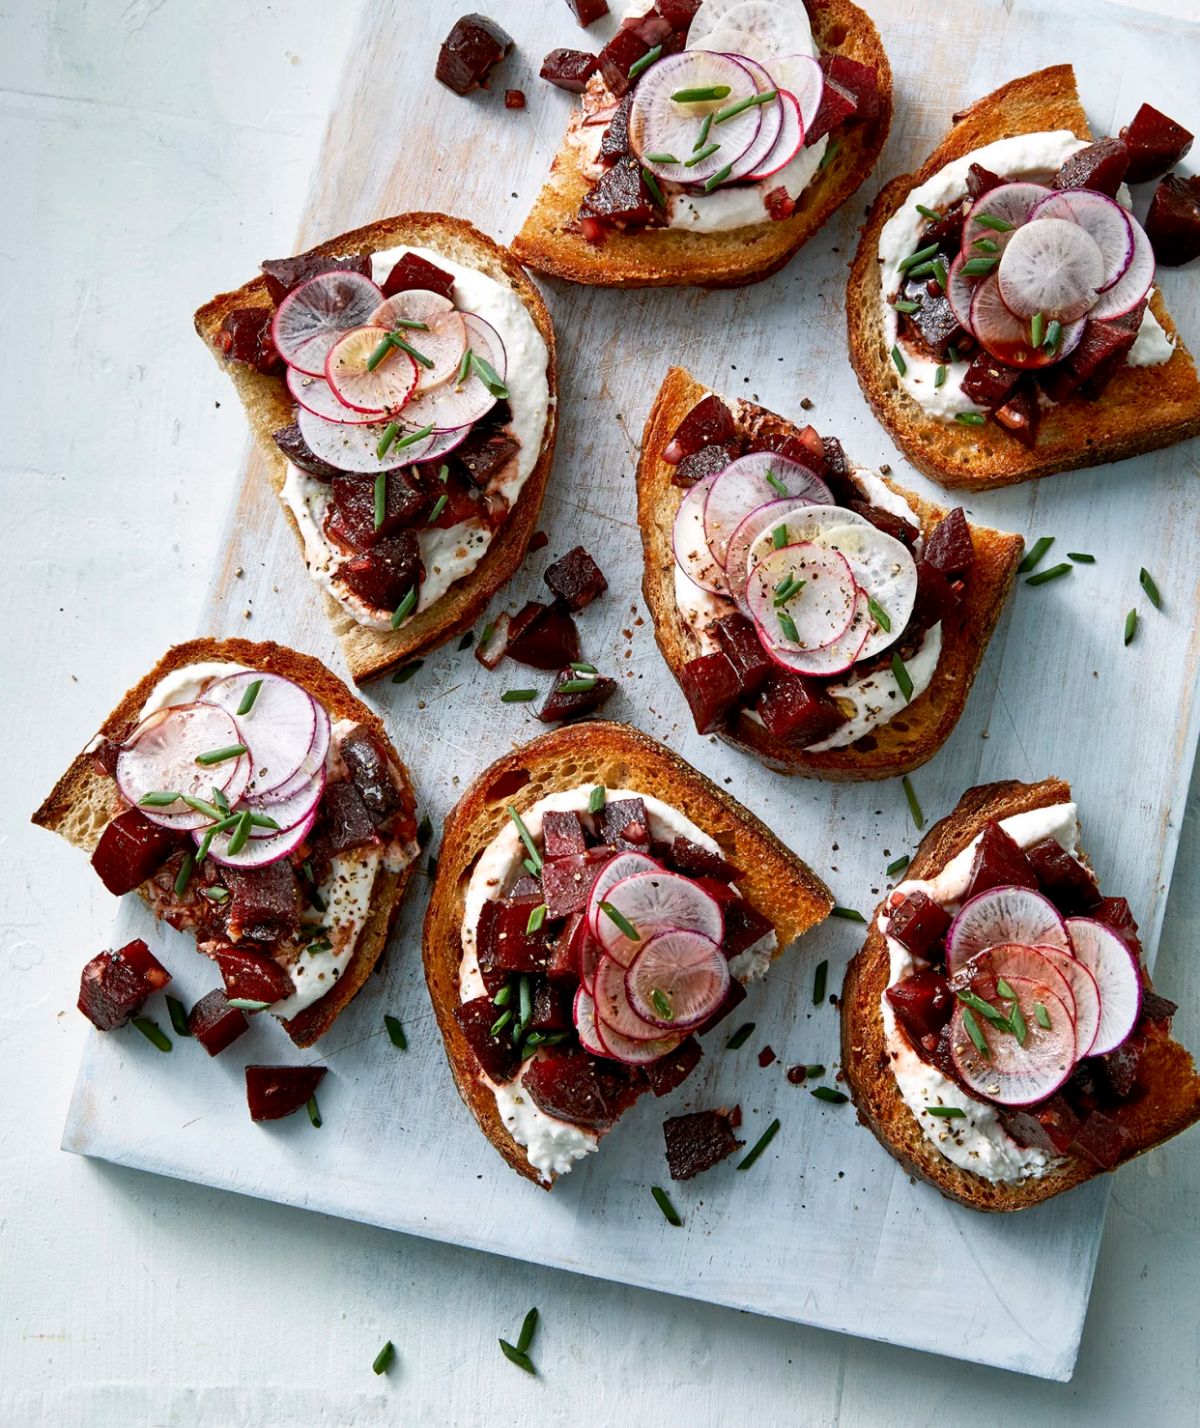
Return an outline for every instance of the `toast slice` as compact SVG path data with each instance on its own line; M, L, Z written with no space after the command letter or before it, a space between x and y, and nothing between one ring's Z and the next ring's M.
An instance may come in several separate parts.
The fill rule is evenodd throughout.
M1074 1153L1043 1175L1017 1183L994 1183L952 1164L927 1139L900 1093L890 1068L880 1005L890 972L887 942L878 924L880 904L865 943L849 964L841 997L842 1065L860 1119L907 1171L933 1185L946 1197L977 1210L1003 1212L1029 1208L1103 1173L1098 1165ZM1188 1052L1155 1023L1147 1023L1147 1046L1139 1079L1146 1085L1144 1097L1105 1111L1130 1134L1119 1164L1156 1147L1200 1119L1200 1078ZM1056 778L1033 784L1005 781L968 789L952 812L926 832L904 878L931 878L982 831L986 823L1070 800L1070 785Z
M163 676L189 665L207 661L235 663L290 679L319 700L334 720L346 719L366 727L392 755L401 779L402 813L415 819L416 801L409 776L376 712L358 699L321 661L277 644L203 638L173 646L145 676L127 692L85 749L77 755L32 819L33 823L57 833L90 856L110 819L121 809L114 780L98 770L91 752L102 738L120 743L139 723L139 713ZM415 862L396 873L381 865L373 883L369 912L354 951L332 990L282 1024L297 1047L308 1047L324 1034L358 991L382 956ZM138 893L152 907L145 883Z
M511 245L520 262L546 275L585 285L627 288L659 286L733 287L759 281L780 270L865 180L877 162L889 132L893 106L891 69L879 34L868 15L850 0L812 0L807 4L815 42L823 54L839 54L877 69L880 107L877 120L834 131L839 146L833 159L816 173L788 218L717 233L698 234L676 229L654 229L628 234L612 231L600 245L585 239L578 224L578 208L593 182L584 171L578 145L563 143L531 212Z
M466 221L438 213L413 212L384 219L327 240L299 256L337 257L407 245L429 249L507 285L519 296L547 347L549 403L538 459L503 524L473 572L449 587L444 595L397 630L378 631L358 623L327 590L318 591L356 684L375 679L471 628L498 589L519 568L535 530L553 458L557 426L557 375L555 333L543 298L508 251ZM304 555L304 540L291 511L281 498L288 463L271 436L294 421L295 407L281 376L262 374L249 364L228 359L218 341L226 317L237 309L273 307L264 277L258 276L236 290L216 296L195 313L195 329L232 380L245 408L269 480Z
M1157 289L1148 307L1174 343L1174 354L1161 366L1121 367L1096 402L1076 395L1043 411L1035 448L1028 448L994 423L974 427L929 416L900 385L883 327L878 254L881 231L914 189L951 162L989 143L1019 134L1067 129L1086 141L1092 138L1071 65L1058 65L1010 81L954 117L952 127L918 172L897 177L882 189L864 226L847 288L847 316L850 357L863 391L880 422L913 465L940 484L952 488L989 489L1135 456L1200 434L1200 385L1193 360L1178 334Z
M753 814L669 749L639 731L619 723L598 721L553 731L508 754L478 776L448 815L423 934L423 968L457 1090L489 1141L512 1168L531 1181L550 1189L555 1177L541 1178L503 1123L493 1094L480 1078L476 1059L453 1011L459 1004L459 973L463 953L462 928L466 888L480 855L509 822L508 805L521 813L552 792L588 784L628 789L662 798L716 840L726 858L740 870L738 884L749 905L767 918L776 932L775 957L829 914L834 900L822 881Z
M926 762L945 742L961 715L990 638L1010 592L1023 549L1022 537L972 524L975 561L958 614L943 623L943 643L937 669L929 688L895 717L848 747L808 753L769 735L763 726L744 716L720 730L720 737L779 772L835 780L885 779L903 774ZM692 635L679 615L675 598L672 534L674 519L684 493L672 483L673 468L662 454L682 419L708 391L683 369L671 368L661 386L644 428L637 475L639 520L644 550L643 592L652 615L659 649L678 682L684 664L698 652ZM779 436L799 436L799 426L747 401L730 401L736 423ZM946 512L889 481L890 489L907 501L927 533Z

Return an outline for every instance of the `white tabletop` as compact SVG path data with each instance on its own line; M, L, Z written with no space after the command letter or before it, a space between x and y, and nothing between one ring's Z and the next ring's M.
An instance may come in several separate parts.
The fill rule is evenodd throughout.
M2 570L7 827L0 867L0 956L11 972L0 1028L0 1424L90 1428L147 1424L449 1425L500 1422L847 1424L1023 1421L1044 1424L1196 1423L1199 1134L1184 1137L1118 1176L1075 1382L1045 1383L553 1272L64 1156L57 1145L85 1025L73 1008L76 970L107 938L113 904L75 852L24 822L87 731L168 643L192 634L246 432L237 400L188 327L192 307L265 256L289 251L311 163L356 17L356 4L298 0L276 7L155 0L46 6L26 0L0 10L0 142L3 480L11 540ZM1159 986L1182 1004L1176 1027L1185 1043L1200 1046L1200 831L1194 782L1158 964ZM536 1383L500 1358L495 1338L514 1335L528 1305L541 1309ZM371 1375L371 1359L389 1337L400 1354L387 1380ZM1157 0L1154 9L1190 16L1195 0Z

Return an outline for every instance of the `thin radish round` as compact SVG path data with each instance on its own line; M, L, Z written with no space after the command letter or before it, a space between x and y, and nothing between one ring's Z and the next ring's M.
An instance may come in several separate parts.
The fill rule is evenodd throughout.
M688 51L663 58L644 72L636 88L629 118L630 149L652 173L679 183L700 184L736 162L755 144L762 122L761 106L753 104L719 125L719 149L689 167L685 166L699 150L696 143L703 120L758 94L753 72L728 55L703 51ZM716 87L729 89L724 98L696 103L678 102L671 96L689 90L706 90ZM709 142L718 142L716 133Z
M983 1099L1000 1105L1026 1105L1045 1099L1067 1080L1075 1064L1075 1029L1065 1002L1047 987L1029 979L1017 978L1012 983L1027 1029L1024 1045L1012 1031L1002 1030L978 1013L970 1013L989 1053L983 1056L977 1049L965 1023L966 1007L959 1001L951 1019L951 1050L955 1066L966 1087ZM1035 1004L1040 1002L1046 1011L1050 1027L1044 1027L1036 1016Z
M677 511L672 531L673 551L677 565L690 580L701 589L711 593L722 594L729 593L725 573L707 545L704 532L704 508L708 493L720 473L715 473L698 482L686 491Z
M993 972L999 981L1015 987L1017 979L1024 978L1053 992L1065 1005L1074 1024L1076 1008L1071 981L1055 959L1075 960L1066 951L1049 945L1043 949L1014 943L993 948L979 957L980 963ZM1002 1003L1007 994L999 990L999 998Z
M917 591L917 567L913 556L903 543L866 521L820 528L810 537L815 544L837 552L847 562L856 585L879 610L872 610L872 626L856 658L866 659L893 644L905 629L913 610Z
M807 468L787 458L771 452L755 452L739 458L721 471L709 491L704 512L705 536L714 556L725 567L729 540L745 516L761 505L778 497L790 497L819 502L832 502L832 495L825 483Z
M597 1032L603 1041L607 1027L631 1040L644 1042L659 1040L665 1035L663 1029L641 1017L633 1008L626 989L626 967L614 958L605 954L600 959L595 973L592 993L596 1007Z
M741 55L731 55L730 57L750 71L759 95L775 92L775 98L763 102L760 106L761 122L755 139L742 155L731 165L730 182L749 178L775 148L783 123L783 106L779 100L777 87L765 67L756 60Z
M658 1060L676 1050L685 1038L681 1032L646 1041L628 1038L598 1017L595 1024L597 1037L605 1049L603 1054L607 1057L631 1065L647 1064Z
M318 707L306 691L290 680L275 674L249 669L218 679L205 691L205 699L224 710L232 719L249 751L253 767L247 794L260 798L282 788L303 766L316 737ZM250 690L256 683L259 688L251 700ZM239 712L247 701L251 701L246 713Z
M273 342L285 361L310 376L324 376L325 361L329 351L342 333L366 324L383 299L382 291L371 280L360 274L348 271L337 271L318 275L297 287L282 300L273 317L271 327Z
M1034 206L1051 192L1046 186L1028 182L1016 182L998 186L974 202L964 225L960 249L966 258L995 256L996 252L1005 248L1014 234L1027 221Z
M971 308L973 299L979 283L977 279L963 276L962 271L967 259L961 252L953 261L948 271L948 286L945 294L957 320L968 332L973 332L971 321Z
M264 795L248 795L246 802L251 805L290 798L307 787L320 771L325 771L331 742L331 720L324 708L314 700L316 720L312 744L302 764L293 777Z
M721 941L724 931L724 919L720 904L697 883L679 874L660 870L636 873L615 884L603 899L598 899L597 935L607 955L625 966L652 934L667 928L682 928L699 932L717 942ZM631 927L637 936L629 937L626 927ZM606 1015L603 1003L599 1003L601 1017Z
M351 425L364 425L378 420L378 414L357 411L343 403L324 379L305 375L295 368L288 367L285 380L289 391L300 407L330 422Z
M242 735L235 721L224 709L206 700L159 710L141 723L121 749L115 767L115 779L124 798L154 824L186 832L212 823L209 815L191 808L179 797L167 805L145 804L141 801L149 795L171 793L211 801L216 787L234 803L243 795L251 774L251 761L245 754L213 764L197 764L198 757L242 744Z
M745 0L703 0L688 31L688 48L717 48L721 46L710 44L708 39L718 24L726 20L735 10L742 17L733 21L736 28L753 30L758 6ZM802 6L790 6L788 13L796 43L790 48L808 53L814 50L811 28L806 9Z
M1105 276L1105 260L1095 239L1076 223L1060 218L1045 218L1029 222L1015 232L1005 247L996 271L1003 303L1019 318L1029 319L1039 313L1047 320L1073 321L1087 313L1096 303L1097 290Z
M793 96L797 102L804 136L811 129L819 111L824 90L824 75L816 58L808 52L773 56L767 63L768 70L779 87Z
M1130 223L1133 240L1133 253L1129 266L1117 282L1106 291L1101 293L1088 315L1091 319L1106 320L1122 316L1136 308L1147 295L1153 283L1156 269L1155 257L1148 238L1138 222L1131 218Z
M1100 1025L1101 1007L1099 990L1095 979L1090 970L1071 953L1054 946L1040 946L1033 949L1049 960L1071 987L1076 1038L1076 1060L1089 1055Z
M839 554L809 541L774 550L755 566L748 579L747 602L760 634L773 650L794 654L825 648L845 635L854 617L859 592L848 562Z
M850 669L858 658L875 625L870 612L867 596L859 590L853 616L845 633L829 645L815 649L791 652L772 645L760 626L758 632L772 659L794 672L815 677L830 677Z
M662 871L661 864L647 855L635 852L624 852L618 854L603 867L593 883L590 891L587 912L588 927L593 937L599 937L599 921L602 915L600 903L606 899L612 888L625 879L639 873L650 873Z
M625 974L626 993L633 1010L644 1020L665 1030L690 1029L706 1019L720 1006L729 988L730 975L728 962L718 943L698 933L681 929L668 929L651 938L637 954Z
M334 395L346 405L380 420L404 406L417 385L418 364L406 353L387 344L387 329L375 327L361 327L342 334L331 348L326 359L326 379ZM376 355L382 346L384 353L382 360L376 361Z
M701 42L705 48L748 56L768 65L776 55L813 49L811 27L805 7L801 4L780 5L772 0L743 0L740 4L728 10L721 19L710 25Z
M727 577L733 596L745 613L750 613L745 592L751 570L776 547L777 538L785 545L811 541L820 543L820 535L824 530L851 524L868 524L866 518L851 510L826 503L797 503L796 497L780 500L778 516L771 520L766 519L767 505L750 513L734 532L726 556ZM785 533L781 539L776 534L782 525Z
M468 341L467 329L463 315L453 311L431 319L425 332L412 331L405 334L405 338L419 354L434 365L428 366L416 358L418 368L416 393L423 393L443 383L455 373L460 366Z
M1134 242L1131 219L1124 208L1112 198L1093 190L1080 189L1053 193L1036 205L1031 214L1031 221L1056 218L1076 223L1094 239L1101 252L1104 263L1104 277L1097 290L1102 293L1113 287L1127 270L1134 255Z
M804 126L798 101L790 92L780 89L778 98L781 120L779 132L772 147L746 177L750 181L757 182L774 175L787 166L803 148L806 131Z
M315 811L291 828L260 839L249 837L237 853L230 853L230 844L237 832L236 828L216 835L212 841L209 855L217 862L226 866L250 868L267 866L286 858L301 845L311 829L316 817ZM204 835L198 830L191 835L199 845Z
M1089 1054L1099 1055L1114 1049L1125 1041L1136 1025L1140 1014L1142 997L1142 981L1135 956L1121 938L1105 925L1089 918L1069 918L1065 924L1076 957L1094 978L1100 995L1100 1022Z
M380 458L379 448L390 423L378 421L363 425L347 425L328 421L301 407L296 418L305 441L314 454L340 470L373 473L392 470L422 459L426 451L434 442L434 435L404 448L397 448L393 443Z
M429 391L415 395L403 409L402 420L411 428L420 429L432 424L436 433L457 430L472 424L492 409L498 399L487 387L476 369L472 368L461 384L453 375L449 380ZM471 351L490 365L502 383L507 375L507 356L502 342L492 325L473 314L463 314L467 342Z
M603 1057L609 1054L598 1036L596 1028L596 1011L594 999L584 986L580 986L576 992L573 1004L573 1020L582 1048L591 1054Z
M454 311L454 304L449 298L431 290L411 289L396 294L386 299L374 309L367 321L371 325L383 326L389 330L396 329L406 323L417 322L429 324L436 319ZM408 329L419 334L420 329Z
M473 422L464 426L444 431L435 431L429 439L428 445L423 443L420 460L424 462L432 462L441 458L453 451L465 441L473 429Z
M323 766L303 784L294 787L293 791L283 794L274 794L267 798L245 798L242 803L246 809L270 819L278 825L277 830L252 825L249 837L260 839L272 836L276 831L288 831L315 811L324 793L326 785L326 774Z
M1069 951L1070 945L1063 919L1049 899L1037 891L1019 886L1004 885L985 890L967 901L952 922L945 938L947 969L953 973L978 953L1004 944L1051 945Z
M1014 315L1002 299L997 273L992 273L980 281L976 287L971 307L971 329L988 354L1006 365L1026 369L1045 367L1066 357L1079 344L1087 318L1080 318L1062 325L1058 340L1053 348L1033 345L1032 320Z

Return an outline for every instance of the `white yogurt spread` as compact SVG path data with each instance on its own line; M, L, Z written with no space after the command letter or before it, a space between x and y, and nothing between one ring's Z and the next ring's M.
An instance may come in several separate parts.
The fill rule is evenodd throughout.
M1061 1162L1039 1148L1022 1146L1006 1133L996 1108L977 1099L919 1056L898 1024L886 995L882 996L881 1008L890 1063L900 1093L930 1143L953 1164L992 1182L1013 1184L1043 1175ZM1073 801L1024 812L1000 821L1000 826L1023 849L1051 836L1069 853L1077 854L1079 827ZM968 882L978 836L931 880L914 879L901 883L894 892L905 895L920 889L951 913L956 911ZM889 987L925 965L894 939L886 938L890 961ZM963 1117L947 1120L925 1114L926 1106L954 1106L964 1112ZM885 932L886 922L881 915L876 925Z
M1066 159L1090 145L1067 129L1014 136L993 142L954 160L912 191L882 230L879 243L880 289L886 349L890 352L898 337L898 316L889 301L903 284L899 264L917 249L923 219L917 205L942 212L966 192L968 170L974 162L1010 180L1046 181ZM903 389L930 415L949 422L959 413L984 411L961 390L969 361L940 363L904 346L905 373L896 373ZM1169 360L1175 347L1147 307L1135 345L1126 361L1130 365L1156 365ZM934 386L939 365L947 368L943 385ZM1123 188L1117 196L1129 207L1128 191Z
M372 257L373 278L381 285L397 261L412 252L454 276L453 299L457 308L477 314L495 328L504 343L507 360L505 379L513 419L508 429L521 445L518 454L489 488L503 496L511 510L539 458L550 403L547 347L523 302L511 288L484 273L454 262L437 251L405 245L377 252ZM289 464L281 497L295 518L303 539L310 576L348 611L357 623L378 630L391 629L391 617L368 606L335 579L336 570L347 557L327 540L323 523L331 498L330 485ZM481 519L470 519L447 529L429 528L417 533L426 575L421 585L415 614L430 608L455 583L474 571L491 543L493 533Z

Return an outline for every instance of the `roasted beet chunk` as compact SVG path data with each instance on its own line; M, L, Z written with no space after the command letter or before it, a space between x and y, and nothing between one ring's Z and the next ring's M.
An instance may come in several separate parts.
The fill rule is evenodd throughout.
M917 304L916 311L902 315L906 336L917 336L930 354L940 359L948 358L950 346L961 344L963 330L947 298L937 283L924 278L906 279L901 293L905 300Z
M682 836L676 836L666 858L673 869L687 876L695 878L704 877L713 878L722 883L730 883L739 876L739 870L717 853L712 852Z
M491 1029L501 1014L488 996L482 996L461 1004L454 1008L454 1015L484 1074L498 1085L509 1081L519 1065L519 1057L510 1037L502 1032L497 1036L491 1035Z
M571 1010L571 998L565 994L562 988L553 986L547 981L538 979L533 992L529 1029L544 1033L570 1030L572 1023Z
M585 954L592 955L588 949L591 939L587 928L586 917L582 914L573 914L565 923L562 931L554 943L546 970L547 977L552 981L572 987L579 980Z
M593 188L585 195L580 208L581 220L589 219L619 228L645 225L651 220L656 210L643 178L641 166L630 154L616 160L612 167L603 173Z
M906 520L893 512L874 505L868 501L847 501L847 508L858 514L878 529L911 548L920 533L920 527L912 521Z
M773 931L773 925L768 918L743 898L735 898L726 905L724 911L725 928L722 946L727 957L731 959L741 954ZM707 890L713 891L711 883Z
M1020 442L1031 449L1036 445L1041 416L1041 411L1036 384L1031 380L1023 380L1014 387L1003 404L997 407L993 413L995 420Z
M532 932L528 930L531 915L544 901L539 893L527 896L486 901L482 907L476 934L477 957L486 988L492 995L511 973L540 973L546 971L551 951L548 928L543 924Z
M736 673L740 696L748 700L753 698L777 667L767 654L751 620L741 613L735 612L717 621L714 628L720 646Z
M646 55L657 42L643 37L639 30L631 26L622 26L604 47L599 56L599 69L609 90L617 97L624 96L631 86L629 71L632 66Z
M87 963L82 970L78 1008L100 1031L110 1031L126 1024L139 1013L149 996L167 986L171 980L170 975L151 953L144 940L136 939L115 951L104 951Z
M511 619L506 655L520 663L540 670L556 670L579 659L579 632L570 616L557 607L531 600Z
M738 701L741 689L737 672L727 656L721 650L710 654L694 657L683 666L679 676L682 689L692 713L698 733L709 733L719 726Z
M954 1009L955 1000L945 975L932 968L923 968L888 987L885 994L897 1020L903 1027L914 1047L930 1048L942 1029L949 1021Z
M814 468L830 488L836 500L840 503L846 500L859 498L861 494L856 486L851 482L849 474L849 463L840 440L835 437L821 437L820 442L825 459L823 469Z
M542 832L544 857L547 861L584 853L587 849L585 831L580 816L573 812L548 811L543 816Z
M676 1050L644 1066L645 1078L654 1095L660 1097L668 1094L679 1086L693 1071L703 1055L699 1042L693 1037L688 1037Z
M909 630L914 633L926 630L954 613L959 603L959 595L945 575L923 558L917 562L917 596L909 624Z
M887 935L897 941L914 955L927 958L949 929L951 918L938 903L921 890L914 890L890 913L887 924Z
M1020 370L1000 362L984 351L980 351L973 359L963 379L962 390L966 396L983 407L994 408L1004 403L1023 374Z
M1200 257L1200 177L1187 177L1168 175L1158 186L1152 199L1145 223L1145 231L1150 240L1157 261L1164 266L1180 266Z
M1001 1118L1006 1130L1019 1144L1040 1149L1051 1155L1061 1155L1067 1151L1080 1126L1080 1120L1064 1097L1058 1093L1039 1106L1026 1110L1007 1110L1001 1112Z
M585 608L608 588L606 579L591 555L581 545L573 548L557 561L550 565L544 573L544 581L556 598L570 611L577 612Z
M600 63L598 55L570 48L556 48L545 57L540 70L540 77L570 93L582 93L586 87L587 81L598 68Z
M610 676L582 674L568 666L560 672L558 681L535 715L542 722L551 723L579 718L595 712L617 691L617 681Z
M929 535L922 558L947 577L962 575L970 569L974 560L974 549L970 528L962 507L957 507L948 512Z
M663 459L669 464L676 464L686 456L693 454L710 445L731 443L737 435L731 411L719 397L710 394L699 401L683 418L663 452Z
M1129 151L1121 139L1107 138L1094 143L1066 160L1061 166L1053 181L1053 186L1058 189L1092 189L1114 198L1129 166Z
M1120 1162L1130 1138L1130 1133L1119 1123L1098 1111L1092 1111L1086 1118L1076 1134L1071 1146L1072 1151L1091 1160L1103 1170L1111 1170Z
M533 1061L524 1074L521 1082L535 1104L547 1114L575 1124L598 1129L608 1128L636 1099L640 1089L631 1079L626 1069L610 1062L601 1062L580 1050L556 1050Z
M245 1067L247 1098L252 1121L261 1121L281 1119L297 1111L311 1099L326 1073L326 1067L273 1066L254 1065Z
M474 13L458 19L440 48L435 73L437 80L459 95L465 95L478 87L486 88L491 70L511 52L513 43L508 34L490 18Z
M424 574L417 534L409 528L379 541L369 551L349 558L338 569L337 574L356 597L375 610L394 611L413 588L419 586Z
M338 474L332 479L333 532L357 550L364 551L406 527L420 525L433 503L406 468L384 473L385 502L382 525L375 525L375 499L376 477L368 474Z
M841 54L829 54L821 56L820 65L827 78L835 81L852 95L856 105L854 118L859 121L868 122L878 117L879 109L878 76L874 66L861 63Z
M1134 1099L1145 1091L1141 1080L1145 1051L1145 1040L1137 1035L1132 1035L1114 1050L1096 1058L1113 1099L1122 1102Z
M820 741L834 732L846 722L846 717L820 685L798 674L776 673L768 678L757 701L756 708L768 733L786 742L805 745Z
M108 890L118 896L134 890L161 867L182 842L179 835L153 823L137 809L131 808L112 819L103 831L91 858L92 865Z
M504 100L505 108L511 110L524 110L526 106L526 96L523 90L516 88L505 89Z
M1123 897L1103 897L1088 914L1116 933L1131 951L1140 954L1141 947L1137 925L1127 900Z
M217 338L218 344L228 358L250 365L266 375L282 368L282 359L274 345L270 326L271 310L265 307L234 309L225 318Z
M581 26L586 27L609 13L608 0L566 0L568 6Z
M634 96L631 92L621 100L606 128L600 144L599 159L602 166L609 167L619 159L630 154L629 131L629 122ZM596 66L600 61L595 56Z
M407 253L395 264L382 286L385 296L391 296L401 292L417 289L434 291L451 300L455 280L452 275L415 253Z
M394 781L388 758L379 741L369 730L360 725L349 731L340 741L339 752L353 782L372 817L378 824L400 808L402 801L401 794Z
M1159 994L1150 987L1144 985L1142 994L1141 1017L1142 1021L1160 1024L1168 1030L1171 1020L1178 1009L1178 1004Z
M582 910L585 906L593 883L601 868L610 860L608 849L596 849L591 851L545 860L542 874L542 896L547 909L547 916L552 919L563 918Z
M490 423L472 431L456 450L455 457L473 484L480 489L484 489L507 469L520 450L520 442L507 430Z
M230 937L235 940L272 941L295 931L299 923L298 886L294 870L286 859L263 867L241 868L228 867L222 870L222 878L231 896L225 908L226 922Z
M1037 878L1038 886L1064 915L1074 915L1088 912L1100 903L1100 894L1093 878L1081 862L1064 849L1055 838L1046 838L1028 848L1025 855Z
M857 106L855 96L839 82L827 76L824 85L820 105L812 125L805 138L805 146L811 146L827 135L834 129L855 117Z
M240 1009L230 1006L225 992L220 989L214 989L199 1000L191 1009L187 1018L188 1029L210 1056L217 1056L222 1052L247 1030L249 1022Z
M998 175L979 164L973 162L969 167L968 174L966 182L968 193L972 199L977 199L1007 181Z
M1037 876L1019 845L993 820L985 825L975 850L967 885L960 901L964 903L979 893L999 886L1012 885L1030 888L1037 888Z
M288 461L300 469L320 479L330 480L339 473L338 469L312 452L300 431L298 424L294 423L273 432L273 440Z
M682 31L682 38L686 38L686 34L700 6L701 0L658 0L654 8L673 28L677 33Z
M695 484L707 476L716 474L725 469L737 455L737 448L731 444L709 446L682 458L676 466L671 478L672 484L685 489Z
M214 954L229 998L253 1002L261 1002L270 1005L293 995L295 988L287 971L271 958L259 952L227 945Z
M322 825L329 851L334 854L379 841L374 822L366 805L352 781L342 781L331 785L326 789L322 806Z
M1120 138L1124 141L1129 153L1129 163L1125 178L1130 183L1142 183L1160 177L1182 160L1190 150L1194 137L1192 133L1149 104L1143 104L1128 127L1120 130Z
M1064 364L1074 383L1083 388L1083 394L1092 399L1098 397L1118 370L1123 366L1136 340L1137 330L1121 321L1107 321L1088 319L1080 343Z
M598 832L604 844L625 851L647 852L650 844L650 829L644 801L639 796L633 798L607 801L598 817Z
M744 1143L735 1138L728 1113L722 1110L709 1110L669 1118L664 1123L666 1155L672 1180L686 1180L713 1167L732 1154Z
M346 256L333 256L314 254L304 254L277 260L263 260L261 267L269 294L275 304L279 304L290 291L317 276L331 272L353 272L368 277L372 276L371 254L365 252Z

